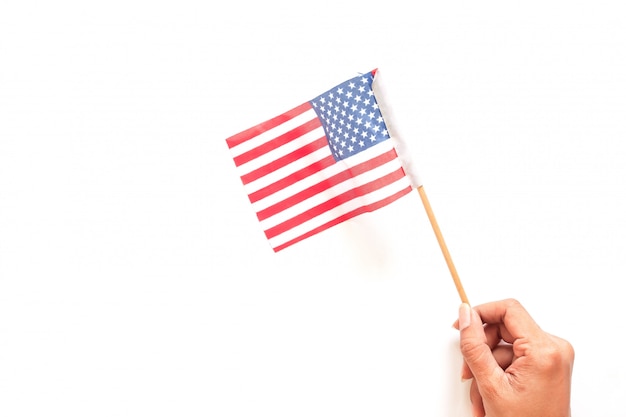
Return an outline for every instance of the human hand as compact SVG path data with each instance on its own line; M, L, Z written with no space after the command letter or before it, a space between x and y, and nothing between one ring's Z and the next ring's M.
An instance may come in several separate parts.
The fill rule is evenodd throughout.
M459 317L454 326L460 330L460 346L464 361L462 379L472 379L470 391L473 417L570 417L570 400L571 380L574 358L574 351L570 343L565 340L547 333L542 330L518 301L511 299L484 304L471 308L463 303L459 309Z

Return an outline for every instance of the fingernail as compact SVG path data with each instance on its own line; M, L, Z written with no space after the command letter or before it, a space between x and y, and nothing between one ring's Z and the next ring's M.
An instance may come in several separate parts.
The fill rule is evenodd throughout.
M471 321L471 310L470 306L466 303L463 303L459 308L459 330L461 331L469 326Z

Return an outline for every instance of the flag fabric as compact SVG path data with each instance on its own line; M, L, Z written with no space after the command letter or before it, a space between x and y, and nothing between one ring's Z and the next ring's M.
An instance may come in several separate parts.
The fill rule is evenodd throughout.
M226 141L246 191L271 247L277 252L353 217L382 208L410 192L412 188L399 159L382 116L372 88L376 70L346 81L309 101L258 125L230 137Z

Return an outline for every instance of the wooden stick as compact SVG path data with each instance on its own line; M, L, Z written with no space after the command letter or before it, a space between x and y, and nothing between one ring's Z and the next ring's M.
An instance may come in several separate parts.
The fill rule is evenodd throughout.
M442 252L451 274L458 293L463 303L469 304L469 302L466 295L455 267L435 217L427 197L423 188L423 186L419 186L417 189L433 229Z

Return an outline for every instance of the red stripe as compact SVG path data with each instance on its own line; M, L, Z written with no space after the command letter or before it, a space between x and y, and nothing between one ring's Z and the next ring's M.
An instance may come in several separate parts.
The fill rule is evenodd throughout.
M246 152L238 156L233 158L236 166L239 166L278 148L316 129L322 125L320 121L317 117L293 129Z
M334 219L312 230L289 241L273 248L276 253L294 244L343 222L366 212L372 212L389 204L395 201L411 192L412 188L409 186L404 189L384 199L371 204L370 205L362 206L352 211Z
M254 203L268 196L301 180L334 164L335 162L334 158L330 155L325 158L293 173L269 185L249 194L250 201Z
M308 155L324 147L329 145L325 136L306 145L267 164L248 173L241 176L243 183L247 184L260 178Z
M250 139L255 137L264 132L290 120L291 119L307 111L312 108L309 101L282 114L230 137L226 139L227 145L231 148L245 142Z
M268 239L275 237L301 224L349 201L382 188L400 179L405 176L403 168L398 168L397 170L380 178L347 191L328 200L316 206L281 223L266 230L265 233Z
M327 190L345 181L355 177L380 166L395 159L397 155L394 148L385 153L377 156L374 158L354 166L328 178L277 203L258 212L257 215L260 221L264 220L286 209Z

